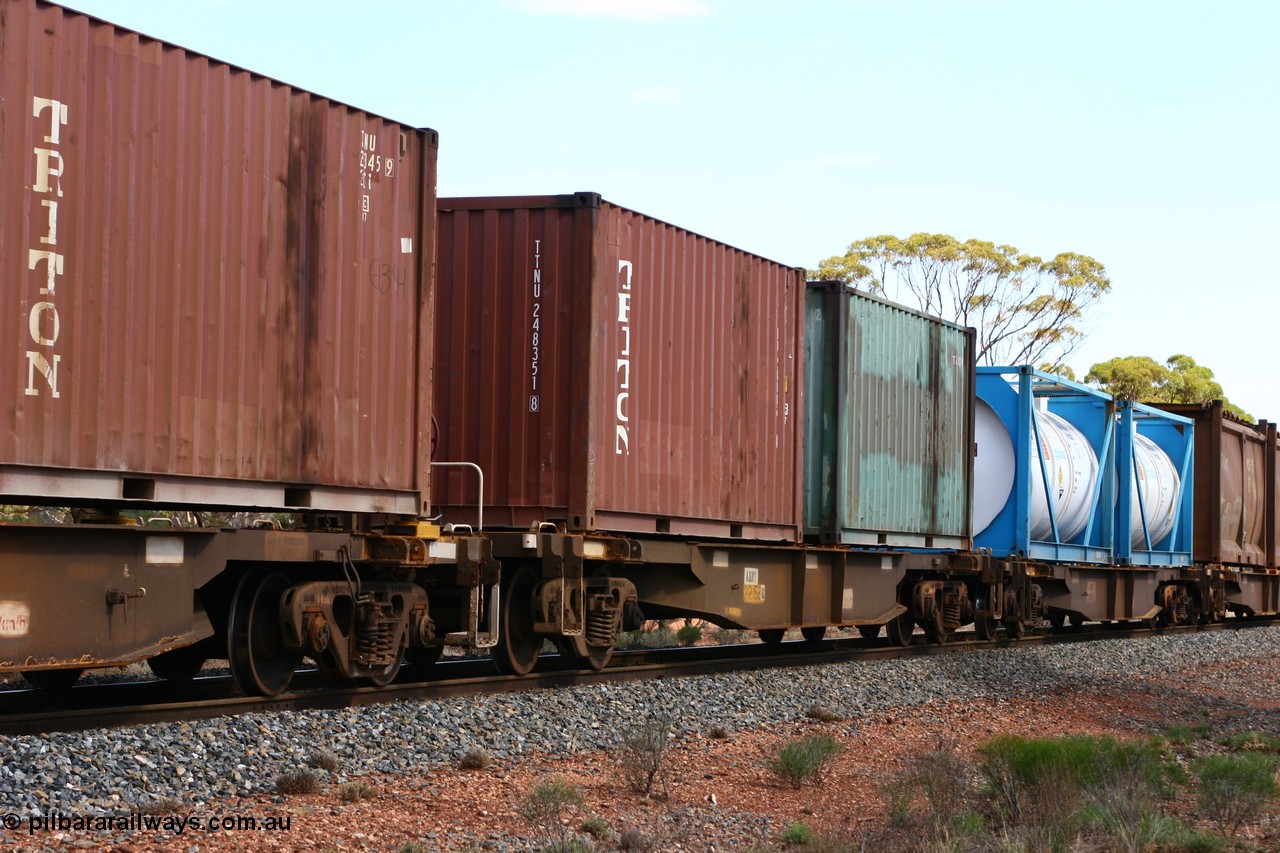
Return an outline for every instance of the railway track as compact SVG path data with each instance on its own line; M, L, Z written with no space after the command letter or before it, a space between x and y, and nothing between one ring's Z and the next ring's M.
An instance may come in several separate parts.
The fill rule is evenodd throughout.
M231 676L208 676L184 684L158 681L85 684L63 691L13 690L0 693L0 736L84 731L89 729L196 720L261 712L332 710L361 705L464 696L488 695L568 686L808 666L839 662L882 660L1060 643L1090 642L1102 639L1134 638L1189 631L1234 630L1273 625L1277 618L1256 618L1188 627L1151 628L1136 622L1062 629L1044 629L1018 640L980 641L967 631L940 645L919 644L899 648L880 639L836 638L815 643L797 641L774 645L759 643L736 645L620 652L609 667L599 672L567 668L556 654L543 655L537 671L527 676L494 676L490 660L478 659L436 663L426 671L406 664L398 681L387 687L328 686L315 670L299 671L293 691L273 698L238 696Z

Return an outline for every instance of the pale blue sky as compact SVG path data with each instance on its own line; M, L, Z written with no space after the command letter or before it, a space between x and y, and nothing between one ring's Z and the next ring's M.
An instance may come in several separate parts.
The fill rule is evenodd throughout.
M1280 212L1280 2L821 2L762 0L367 0L75 0L64 5L441 134L439 191L443 196L597 191L613 201L789 264L811 266L865 235L933 231L1006 243L1046 258L1065 250L1091 255L1106 265L1115 289L1089 322L1090 341L1069 362L1082 377L1092 363L1114 356L1188 354L1215 371L1231 399L1258 417L1280 421L1280 388L1269 365L1280 361L1280 275L1275 257Z

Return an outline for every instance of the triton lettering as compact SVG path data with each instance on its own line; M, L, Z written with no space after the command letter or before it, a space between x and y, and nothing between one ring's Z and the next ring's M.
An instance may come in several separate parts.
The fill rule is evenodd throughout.
M620 274L625 270L625 278L620 285L617 303L617 319L621 341L620 350L615 362L615 371L618 382L615 406L616 421L615 428L615 455L629 455L629 417L626 411L626 405L630 397L631 381L631 327L630 322L633 266L632 262L625 260L618 260L618 270Z
M68 106L53 99L33 97L32 116L41 128L40 119L47 118L49 131L33 149L35 168L31 191L39 197L41 211L33 211L32 222L38 225L43 222L45 231L38 239L40 246L28 250L26 264L28 273L35 273L32 279L40 298L32 302L28 312L28 343L45 349L29 349L25 352L28 368L25 396L39 396L46 385L51 397L59 399L58 374L61 355L52 351L61 335L61 324L55 301L59 276L65 273L66 257L57 251L58 241L57 224L65 165L60 149L61 127L68 122ZM37 378L43 378L43 386Z

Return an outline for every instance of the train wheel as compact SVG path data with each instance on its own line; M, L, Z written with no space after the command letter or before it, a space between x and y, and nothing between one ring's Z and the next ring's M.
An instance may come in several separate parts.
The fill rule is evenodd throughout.
M390 684L398 674L405 656L407 637L402 640L399 652L395 657L392 663L379 673L362 677L361 682L369 686L381 688Z
M245 576L238 586L232 602L228 632L229 641L228 658L233 677L238 687L247 695L275 696L287 688L301 659L301 651L284 647L279 614L281 598L290 585L290 579L280 571L264 575L255 572Z
M925 622L921 626L927 641L932 644L945 644L950 637L941 609L936 607L930 619Z
M974 631L979 640L990 641L994 639L998 624L995 617L990 615L982 616L976 615L976 611L988 611L991 604L986 592L975 594L973 607L975 611L974 621Z
M508 675L524 675L529 673L537 663L538 653L542 645L542 637L534 632L533 598L538 582L538 575L530 566L521 566L513 571L503 584L501 595L501 607L498 644L492 650L493 661L500 673Z
M561 636L554 636L550 639L566 666L575 667L579 664L579 657L573 643L569 638Z
M805 627L801 629L801 633L804 640L809 643L818 643L826 636L826 627L822 626L814 626L812 627Z
M589 647L589 653L580 659L588 669L598 672L604 669L608 664L612 656L614 648L613 646L603 648L597 647Z
M147 664L154 675L163 680L177 682L191 681L201 670L206 660L206 656L196 645L192 645L168 651L147 660Z
M22 676L32 687L43 690L61 690L70 688L75 684L83 673L83 668L64 668L55 669L24 671Z
M588 652L585 656L578 653L574 643L571 639L564 637L557 637L553 639L553 644L565 662L571 667L581 667L597 672L601 671L608 665L614 651L615 646L603 647L588 646Z
M857 627L858 632L862 638L869 640L875 639L879 637L882 629L881 625L862 625Z
M1003 611L1005 615L1003 622L1007 638L1011 640L1019 639L1025 635L1027 626L1021 618L1023 611L1021 599L1016 589L1007 587L1005 591L1004 607Z
M760 639L764 644L776 647L781 646L785 635L785 629L760 629L757 632Z
M909 610L886 622L887 634L891 645L905 648L911 645L915 624L914 620Z

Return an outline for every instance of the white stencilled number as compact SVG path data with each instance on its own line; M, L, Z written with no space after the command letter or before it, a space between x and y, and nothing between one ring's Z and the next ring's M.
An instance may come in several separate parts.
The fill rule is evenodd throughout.
M631 396L631 326L633 275L633 262L619 258L617 272L621 276L625 271L625 278L618 284L617 299L617 319L620 344L615 361L615 375L617 383L615 406L615 455L629 456L630 442L630 416L626 408Z

